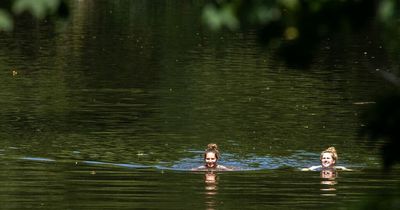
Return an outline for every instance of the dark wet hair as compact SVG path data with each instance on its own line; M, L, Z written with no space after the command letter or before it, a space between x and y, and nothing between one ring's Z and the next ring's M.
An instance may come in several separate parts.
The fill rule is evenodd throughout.
M213 143L211 143L207 145L207 149L205 150L204 157L205 160L207 153L211 153L210 152L215 154L217 160L218 159L220 158L220 153L219 153L217 144Z

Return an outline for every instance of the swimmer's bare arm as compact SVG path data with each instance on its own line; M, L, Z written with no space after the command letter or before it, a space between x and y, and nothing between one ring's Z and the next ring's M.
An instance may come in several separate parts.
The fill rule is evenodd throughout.
M335 166L335 169L345 171L354 171L351 169L349 169L345 167L341 166Z
M302 168L301 171L313 171L319 168L321 168L321 166L312 166L308 168Z
M195 171L204 170L205 168L205 166L200 166L196 168L193 168L190 170Z
M219 170L232 171L233 169L232 168L228 168L228 167L222 165L218 165L217 167Z

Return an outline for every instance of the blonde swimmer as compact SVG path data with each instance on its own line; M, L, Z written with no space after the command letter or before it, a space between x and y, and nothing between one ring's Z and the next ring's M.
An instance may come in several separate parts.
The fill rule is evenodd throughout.
M211 143L207 145L207 148L204 153L204 165L198 167L191 170L200 171L206 171L210 170L223 171L229 171L233 170L229 168L218 164L218 161L220 157L220 155L217 144Z
M342 166L338 166L336 165L338 158L338 156L335 147L330 147L325 150L321 152L320 157L321 165L316 166L312 166L308 168L303 168L302 171L308 171L325 170L329 169L330 170L340 170L351 171L351 169L348 169Z

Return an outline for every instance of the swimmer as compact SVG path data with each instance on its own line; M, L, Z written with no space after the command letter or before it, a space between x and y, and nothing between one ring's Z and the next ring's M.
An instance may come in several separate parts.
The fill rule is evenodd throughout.
M337 160L338 160L338 156L335 148L333 147L329 147L329 148L321 152L320 159L321 163L322 164L318 166L314 166L307 168L303 168L302 171L306 171L325 170L329 169L332 170L342 170L351 171L351 169L348 169L342 166L336 166Z
M204 154L204 160L205 164L202 166L192 169L193 170L198 170L202 171L207 170L229 171L233 170L229 168L222 165L217 164L218 159L220 158L220 154L218 150L218 146L215 144L208 144Z

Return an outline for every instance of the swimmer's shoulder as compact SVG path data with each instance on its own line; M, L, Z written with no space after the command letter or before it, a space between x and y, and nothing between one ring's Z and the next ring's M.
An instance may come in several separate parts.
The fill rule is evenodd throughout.
M231 168L229 168L225 166L221 165L217 165L217 170L230 171L234 170Z
M190 170L195 171L204 170L207 168L204 166L200 166L196 168L193 168Z
M205 166L200 166L196 168L193 168L190 170L195 171L202 171L211 170L226 171L233 171L233 169L222 165L217 165L215 169L210 168L212 169L210 169Z

